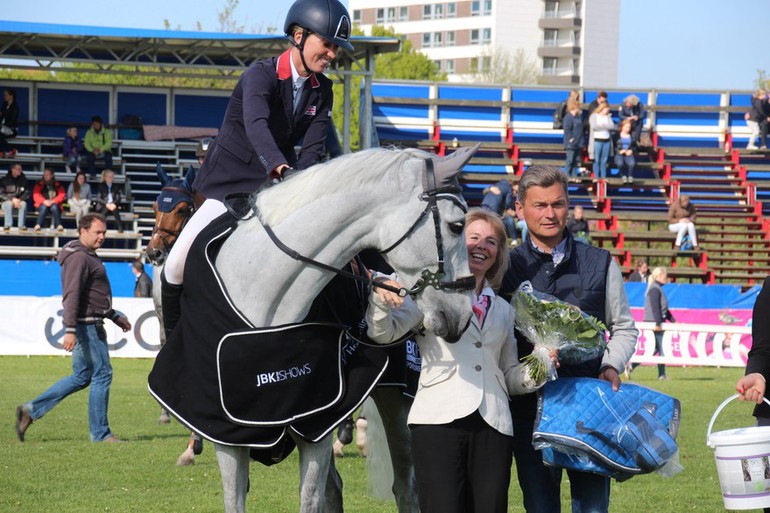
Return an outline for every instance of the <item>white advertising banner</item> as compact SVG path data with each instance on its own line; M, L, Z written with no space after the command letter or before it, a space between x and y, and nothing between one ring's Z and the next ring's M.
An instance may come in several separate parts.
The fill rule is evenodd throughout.
M751 328L746 326L670 323L664 324L663 356L655 355L654 323L636 322L640 333L633 362L652 364L662 363L672 365L744 367L748 351L751 346ZM64 355L61 345L63 334L61 297L0 296L0 355ZM132 331L125 333L110 321L106 319L105 326L112 357L155 357L159 349L159 324L151 298L114 298L114 308L126 314L132 325Z
M62 307L60 295L46 298L27 296L0 296L0 355L62 355L64 352L61 345L64 332L62 321ZM132 331L125 333L108 319L104 323L112 357L154 357L160 348L159 324L151 298L114 298L113 307L126 315L132 325Z

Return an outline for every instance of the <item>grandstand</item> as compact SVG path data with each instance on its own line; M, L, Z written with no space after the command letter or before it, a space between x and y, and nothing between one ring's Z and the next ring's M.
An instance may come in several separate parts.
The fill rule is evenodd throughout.
M608 180L586 180L569 186L572 203L585 206L586 217L594 221L593 242L607 249L616 257L624 273L631 273L635 259L644 257L653 265L665 265L675 281L736 284L744 288L760 284L770 269L768 221L764 216L770 211L770 153L744 150L749 132L742 117L749 104L750 92L669 91L609 90L608 100L614 113L626 95L637 94L649 112L645 128L653 145L639 156L633 185L623 184L614 168ZM418 147L443 155L456 147L481 143L480 150L462 175L466 197L472 205L480 202L482 188L507 176L516 179L528 165L539 163L562 167L565 159L561 131L552 129L553 109L569 94L567 89L481 86L434 83L379 81L373 84L373 117L380 144ZM686 193L699 210L696 225L701 243L697 251L677 251L673 248L674 234L668 231L667 213L670 203ZM584 89L581 96L588 102L599 91Z

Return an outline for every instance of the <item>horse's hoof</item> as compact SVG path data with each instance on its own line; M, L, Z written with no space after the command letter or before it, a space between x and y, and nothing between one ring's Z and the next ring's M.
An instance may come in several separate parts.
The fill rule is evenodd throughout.
M202 453L203 449L203 439L199 435L195 434L192 435L193 441L193 452L195 455L199 455Z
M185 466L194 465L194 461L195 457L191 448L188 448L181 454L176 463L177 466Z
M334 444L333 445L333 453L336 458L340 458L344 457L344 451L343 453L344 444L338 440L335 440Z
M159 416L158 420L158 424L169 424L171 420L168 414L164 412Z

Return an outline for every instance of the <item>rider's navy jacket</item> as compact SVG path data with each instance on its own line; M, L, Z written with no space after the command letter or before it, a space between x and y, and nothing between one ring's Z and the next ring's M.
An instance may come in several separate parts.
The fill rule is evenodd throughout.
M241 76L230 98L222 125L194 182L193 188L206 197L222 200L225 195L236 192L253 192L263 184L271 170L284 163L297 169L307 168L318 161L323 150L330 121L333 102L332 81L320 74L311 74L304 84L303 95L297 110L293 113L293 85L291 63L291 53L288 49L280 56L257 61ZM302 143L300 154L296 154L294 147Z

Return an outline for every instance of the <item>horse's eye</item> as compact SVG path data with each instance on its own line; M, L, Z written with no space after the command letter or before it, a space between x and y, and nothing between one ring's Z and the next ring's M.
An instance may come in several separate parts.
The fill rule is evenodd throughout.
M450 229L454 234L459 235L461 234L464 228L465 224L464 220L462 221L454 222L449 224Z

